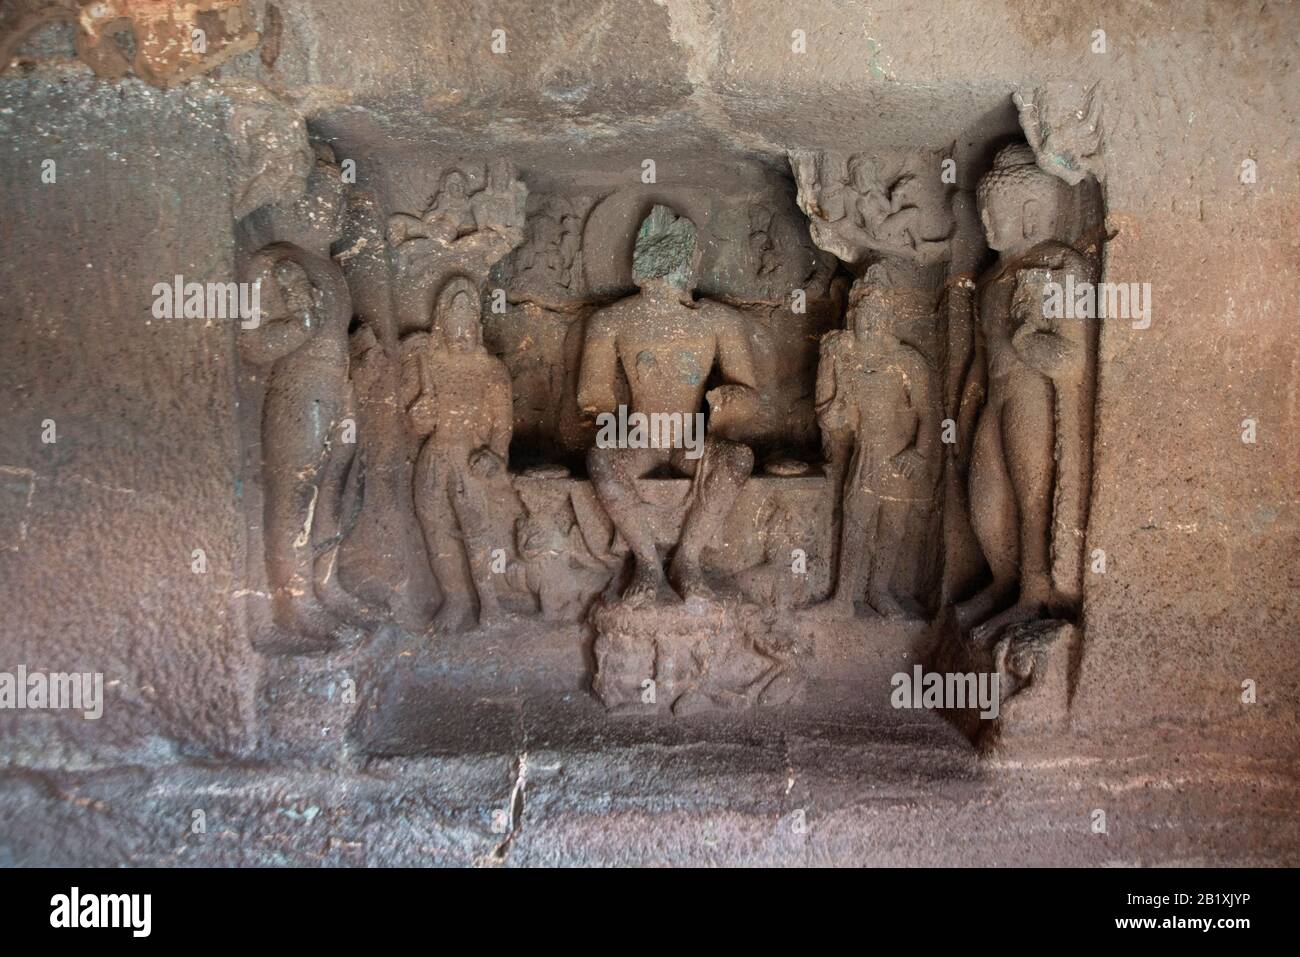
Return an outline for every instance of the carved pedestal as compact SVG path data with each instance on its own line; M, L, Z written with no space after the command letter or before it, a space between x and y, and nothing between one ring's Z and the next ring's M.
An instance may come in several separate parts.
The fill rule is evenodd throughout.
M758 705L783 705L799 698L805 682L792 635L781 630L756 604L729 600L655 605L649 608L633 608L623 603L597 603L590 617L597 634L595 644L596 672L592 688L610 710L617 713L671 713L678 716L712 709L743 709Z
M993 649L993 665L999 677L1001 703L998 718L982 729L978 743L984 752L1005 749L1013 739L1047 736L1064 733L1068 729L1070 700L1070 672L1080 638L1078 626L1059 620L1043 620L1015 624L1006 628Z

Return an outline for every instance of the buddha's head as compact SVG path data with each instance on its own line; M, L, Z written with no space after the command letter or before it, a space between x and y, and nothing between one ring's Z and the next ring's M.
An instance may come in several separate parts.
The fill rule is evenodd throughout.
M1068 189L1063 182L1039 168L1033 152L1026 144L1011 144L997 153L991 170L981 179L977 191L978 209L989 247L1001 253L1017 255L1042 242L1056 237L1068 200Z
M696 227L688 218L677 216L671 208L661 205L655 205L640 226L633 252L633 277L638 286L644 287L648 284L665 283L683 293L693 289L699 256Z

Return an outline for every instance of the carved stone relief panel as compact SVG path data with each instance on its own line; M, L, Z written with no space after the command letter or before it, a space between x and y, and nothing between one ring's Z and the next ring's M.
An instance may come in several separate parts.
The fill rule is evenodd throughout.
M809 648L797 622L954 622L971 653L989 655L1002 636L1010 663L1034 621L1078 621L1096 355L1091 332L1064 328L1035 311L1047 283L1096 279L1100 238L1094 179L1070 186L1021 141L999 151L976 192L950 182L941 152L791 154L796 193L747 188L725 192L680 185L529 193L509 161L458 159L424 168L416 185L344 187L324 146L302 196L262 206L240 226L250 271L268 282L269 322L247 336L246 358L266 369L261 455L266 586L280 650L340 647L386 622L414 635L509 629L523 619L592 630L595 694L614 711L637 707L648 680L671 713L799 700Z

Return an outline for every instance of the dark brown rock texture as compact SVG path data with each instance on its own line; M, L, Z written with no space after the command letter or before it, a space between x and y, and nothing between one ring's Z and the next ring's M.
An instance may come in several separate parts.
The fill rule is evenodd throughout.
M0 865L1300 864L1300 333L1299 8L1286 2L1156 5L968 0L944 4L710 0L602 3L203 0L186 4L25 0L0 16Z

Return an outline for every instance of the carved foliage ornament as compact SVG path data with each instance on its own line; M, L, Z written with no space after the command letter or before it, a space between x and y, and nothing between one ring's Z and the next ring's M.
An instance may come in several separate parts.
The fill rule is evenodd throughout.
M1039 167L1045 172L1061 179L1071 186L1079 184L1090 174L1100 180L1105 176L1102 161L1102 97L1097 83L1085 88L1075 84L1055 84L1013 94L1013 98L1026 139L1034 153Z
M878 157L862 153L811 152L791 152L791 161L798 187L797 205L809 216L812 238L818 246L852 265L872 256L900 257L922 265L946 260L952 223L946 187L941 180L939 156L921 152Z

